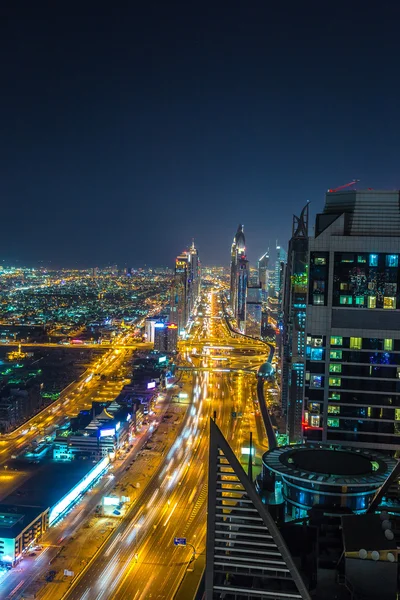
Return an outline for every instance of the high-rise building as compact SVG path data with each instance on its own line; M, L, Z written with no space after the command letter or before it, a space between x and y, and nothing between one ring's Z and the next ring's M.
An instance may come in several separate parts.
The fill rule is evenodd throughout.
M287 429L290 443L302 442L303 405L305 377L306 345L306 313L308 286L308 204L306 204L299 217L293 216L292 236L289 242L287 265L283 296L282 377L282 409L287 421Z
M231 269L230 292L230 303L237 325L242 332L245 332L246 320L246 305L248 274L248 262L246 258L245 238L243 231L243 225L239 225L232 244L231 253Z
M303 434L308 440L393 451L398 450L400 441L400 196L399 191L352 190L327 192L324 211L316 217L315 236L309 238L309 269L290 274L292 284L298 283L303 291L305 280L308 285L306 317L306 365L305 369ZM300 402L303 384L302 377L289 378L295 364L292 356L291 372L283 374L294 398ZM304 304L304 291L296 304ZM296 334L301 342L302 324Z
M159 322L155 324L154 349L163 352L175 352L177 348L178 326L173 323L169 323Z
M258 264L258 268L259 280L261 284L262 293L263 295L263 299L266 300L268 295L268 277L269 255L269 248L266 253L259 259Z
M149 342L154 343L155 337L155 326L158 320L157 318L153 317L147 317L145 321L145 334L146 342Z
M201 279L200 261L199 260L198 251L194 245L194 241L192 241L192 245L190 248L188 253L189 257L189 266L188 293L188 316L190 316L195 306L198 301L200 293Z
M195 247L193 242L191 248L177 257L175 263L175 275L171 293L171 304L170 321L178 325L178 333L182 334L187 324L191 314L199 298L201 281L200 263L197 249Z
M262 304L262 291L261 284L250 286L248 286L246 304L246 327L245 334L258 338L261 337Z
M287 261L287 253L280 245L276 245L276 257L274 279L274 283L276 295L279 299L283 287L285 272L285 268Z
M310 594L281 533L270 512L263 504L255 489L251 476L246 474L231 448L215 423L211 420L210 427L209 474L208 495L206 564L205 577L205 600L216 600L222 597L241 599L256 599L266 600L289 599L310 600Z

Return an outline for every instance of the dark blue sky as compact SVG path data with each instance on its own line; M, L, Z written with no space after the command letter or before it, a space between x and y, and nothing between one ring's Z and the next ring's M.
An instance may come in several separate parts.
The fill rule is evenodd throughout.
M399 6L397 2L285 2L252 1L242 2L133 2L127 9L101 13L99 8L84 13L61 8L57 2L18 2L0 10L0 135L1 257L30 264L40 260L66 265L124 264L172 264L173 259L194 236L204 264L228 262L230 245L239 221L244 223L249 257L252 262L277 238L286 245L293 212L298 212L308 198L312 203L312 214L323 208L325 189L359 178L363 187L399 188L400 89L399 66L400 61Z

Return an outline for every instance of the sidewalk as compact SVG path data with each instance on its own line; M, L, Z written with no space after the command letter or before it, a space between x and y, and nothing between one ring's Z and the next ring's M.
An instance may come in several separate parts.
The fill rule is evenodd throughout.
M188 569L193 569L193 571L187 570L185 575L174 597L174 600L194 600L202 579L205 567L205 554L202 554L195 559L188 567Z

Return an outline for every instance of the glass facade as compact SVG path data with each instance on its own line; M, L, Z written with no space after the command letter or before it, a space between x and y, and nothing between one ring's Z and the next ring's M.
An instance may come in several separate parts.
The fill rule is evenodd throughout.
M332 305L336 306L356 308L375 308L394 309L399 306L400 298L399 290L400 280L400 271L398 267L398 254L374 253L368 255L334 252L334 271L332 295Z

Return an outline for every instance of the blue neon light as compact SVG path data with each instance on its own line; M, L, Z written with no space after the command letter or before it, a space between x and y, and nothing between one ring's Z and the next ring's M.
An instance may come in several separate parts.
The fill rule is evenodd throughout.
M74 502L80 495L86 491L91 484L107 467L109 463L109 457L107 456L95 465L95 466L83 479L79 481L77 485L52 508L49 515L49 525L52 525Z

